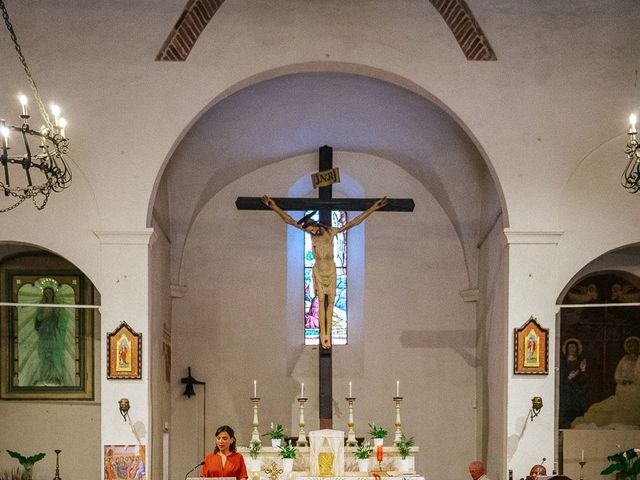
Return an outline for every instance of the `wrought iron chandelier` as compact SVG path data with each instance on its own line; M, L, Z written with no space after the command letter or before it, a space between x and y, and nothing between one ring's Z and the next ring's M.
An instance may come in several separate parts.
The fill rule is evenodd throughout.
M20 61L24 69L44 124L39 130L34 130L29 124L31 117L28 112L28 98L24 95L19 96L21 107L21 125L12 125L0 118L0 139L1 143L0 160L0 189L10 204L0 209L0 213L14 209L26 200L31 199L38 210L43 210L51 193L63 190L71 184L72 175L65 157L68 151L69 141L65 134L66 120L60 116L60 108L55 105L50 106L54 119L53 125L44 106L23 54L7 12L4 0L0 0L0 9ZM16 134L13 138L12 133Z
M637 118L635 114L631 114L629 118L630 126L628 133L629 138L625 150L625 152L629 160L627 165L622 175L621 182L624 188L631 193L636 193L640 191L640 150L637 138L637 133L636 126Z

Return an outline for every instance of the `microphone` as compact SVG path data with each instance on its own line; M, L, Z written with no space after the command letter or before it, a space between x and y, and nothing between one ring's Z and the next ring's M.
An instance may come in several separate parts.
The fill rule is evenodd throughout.
M189 470L185 476L185 480L186 480L189 474L199 467L204 465L206 463L203 461L201 462L193 467L193 468Z

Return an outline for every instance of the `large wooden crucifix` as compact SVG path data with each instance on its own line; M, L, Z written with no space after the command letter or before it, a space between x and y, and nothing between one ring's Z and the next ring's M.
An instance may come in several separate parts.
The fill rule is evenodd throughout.
M311 210L319 212L319 224L331 226L331 212L336 210L351 211L365 211L376 209L380 211L413 212L414 206L413 199L385 199L384 204L381 208L373 207L379 199L363 198L333 199L332 194L332 184L319 187L319 195L317 199L309 198L293 198L281 197L271 199L281 211L307 211ZM331 346L329 342L329 345L323 344L319 351L319 421L321 429L332 428L332 363ZM239 210L266 210L270 209L261 197L237 197L236 206ZM326 172L332 169L332 147L324 146L319 148L319 172ZM332 327L329 323L329 332ZM323 322L320 317L318 322Z

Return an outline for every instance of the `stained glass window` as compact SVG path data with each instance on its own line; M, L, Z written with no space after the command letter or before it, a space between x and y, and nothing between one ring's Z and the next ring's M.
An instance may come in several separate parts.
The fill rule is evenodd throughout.
M337 287L332 323L332 345L347 345L347 232L340 232L334 238L334 260L336 265ZM305 345L319 345L318 298L314 290L312 276L312 268L314 264L310 234L306 233L305 237L304 264L304 306L305 310L304 317ZM341 228L347 221L347 216L345 211L333 211L332 216L332 226ZM312 218L317 221L319 217L317 213Z

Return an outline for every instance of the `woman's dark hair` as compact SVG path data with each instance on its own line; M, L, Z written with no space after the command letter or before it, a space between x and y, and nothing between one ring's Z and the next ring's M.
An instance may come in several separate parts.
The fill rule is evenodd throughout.
M232 452L236 452L236 441L234 431L231 427L227 425L222 426L218 427L215 433L215 438L217 438L221 433L226 432L232 439L233 437L233 442L230 444L229 449ZM218 453L219 449L216 442L214 453Z

